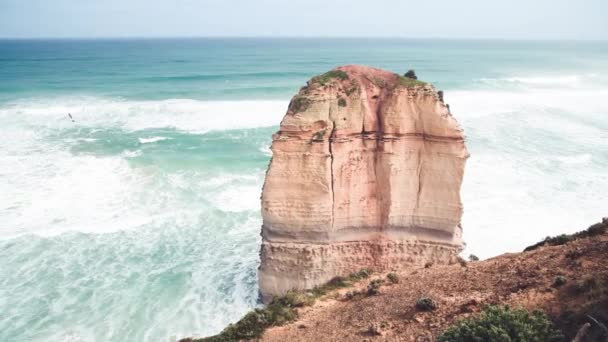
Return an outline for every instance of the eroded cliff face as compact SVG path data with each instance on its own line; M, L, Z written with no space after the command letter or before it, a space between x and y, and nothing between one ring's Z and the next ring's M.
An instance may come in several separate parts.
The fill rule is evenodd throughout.
M379 69L359 66L343 66L312 79L292 100L278 132L273 137L272 149L273 157L268 170L262 195L263 237L259 275L261 293L265 299L292 289L306 289L325 282L338 275L345 275L365 267L376 270L401 269L413 264L452 262L462 248L461 227L462 204L459 195L467 153L462 130L432 86Z

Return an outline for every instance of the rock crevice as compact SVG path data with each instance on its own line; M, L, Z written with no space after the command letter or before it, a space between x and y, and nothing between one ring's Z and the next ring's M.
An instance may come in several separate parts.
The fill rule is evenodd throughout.
M263 237L259 275L261 292L264 298L283 293L290 289L306 289L325 282L338 275L344 275L364 267L380 270L403 268L412 264L447 263L453 260L462 247L460 222L462 207L459 194L467 153L463 132L436 91L431 85L383 70L359 66L344 66L314 78L293 98L279 130L273 137L272 147L273 157L268 169L262 195Z

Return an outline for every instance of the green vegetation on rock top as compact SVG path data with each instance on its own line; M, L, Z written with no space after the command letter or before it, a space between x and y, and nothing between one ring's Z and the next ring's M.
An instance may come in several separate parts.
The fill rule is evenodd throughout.
M399 84L400 85L406 87L410 87L423 86L427 84L428 83L419 80L406 77L396 74L398 76Z
M331 81L331 80L336 79L344 80L349 78L348 74L346 72L339 70L332 70L330 71L325 73L314 77L311 79L312 83L318 83L322 85L324 85Z

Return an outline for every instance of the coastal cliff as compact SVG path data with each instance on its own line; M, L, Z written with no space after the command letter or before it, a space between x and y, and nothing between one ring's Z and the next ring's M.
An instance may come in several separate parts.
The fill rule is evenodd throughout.
M278 132L273 136L272 150L273 156L268 169L261 199L263 217L261 259L259 278L262 296L266 300L294 289L308 289L363 268L377 270L398 270L414 265L454 263L462 247L460 187L468 154L464 141L464 134L445 103L442 94L426 83L387 71L363 66L343 66L311 79L292 100Z

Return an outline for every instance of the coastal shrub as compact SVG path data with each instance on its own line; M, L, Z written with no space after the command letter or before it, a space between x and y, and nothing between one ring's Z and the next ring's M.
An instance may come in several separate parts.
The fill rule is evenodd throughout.
M288 111L293 113L297 113L305 111L309 107L311 103L310 99L306 98L307 97L297 95L293 98L288 106Z
M317 131L317 132L313 134L313 140L322 140L326 132L326 131L324 128L323 130Z
M460 321L446 330L437 338L437 342L458 342L481 341L508 342L524 341L535 342L550 342L565 341L564 337L559 330L558 331L544 313L537 311L531 313L522 309L513 310L508 307L496 306L489 306L479 316L465 319Z
M325 285L329 288L332 289L342 288L346 287L350 285L349 281L345 277L337 276L333 278Z
M359 291L348 291L347 293L346 291L345 298L347 300L351 300L362 295L363 293Z
M480 257L475 256L477 255L471 254L469 256L469 261L473 262L481 260L478 258Z
M216 341L246 339L254 338L260 336L263 332L270 324L270 319L267 311L262 309L257 309L247 314L235 324L230 324L222 333L222 339L214 339L212 338L208 341Z
M416 74L414 70L410 69L404 75L404 77L415 80L417 80L417 78Z
M314 298L313 298L305 293L300 292L296 291L288 291L284 296L278 297L272 301L280 306L291 307L301 307L311 305L313 304Z
M554 279L552 286L556 288L564 285L565 283L566 285L567 279L563 276L556 276Z
M341 107L346 107L347 105L347 103L345 99L343 98L339 98L338 101L338 105Z
M524 252L528 252L536 249L543 246L552 246L563 245L567 243L578 239L596 236L606 233L608 230L608 221L602 221L601 223L597 223L589 227L585 230L572 234L562 234L557 236L551 237L547 237L543 240L533 245L529 246L524 249Z
M297 317L296 307L307 305L310 303L306 299L302 293L290 292L284 296L277 297L263 309L256 309L248 313L236 323L228 325L221 333L217 335L195 340L201 342L223 342L245 340L252 339L260 337L267 328L273 326L279 326L294 321Z
M339 70L333 70L317 76L316 76L311 79L312 83L318 83L322 85L323 86L329 82L334 79L344 80L349 78L348 74L346 72Z
M371 275L372 271L366 268L364 268L360 270L349 275L349 279L354 280L354 281L368 278Z
M581 279L574 283L572 288L576 294L589 294L593 295L596 294L600 294L606 290L607 293L608 291L605 287L604 281L599 277L592 274L587 274Z
M372 296L379 295L380 293L379 289L383 282L383 280L381 279L375 279L371 281L368 286L367 293L368 296Z
M387 85L386 81L384 79L377 77L372 77L370 80L373 84L380 88L385 88Z
M316 286L307 292L310 293L313 298L317 298L323 296L327 294L327 289L323 286Z
M334 277L327 283L323 285L317 286L312 289L305 292L294 291L290 291L283 296L276 297L264 308L255 310L250 312L237 322L226 327L220 334L200 339L182 339L183 342L189 341L204 342L229 342L243 340L254 339L260 337L267 328L274 326L280 326L293 321L298 318L296 308L306 306L312 305L316 299L327 294L327 292L333 290L350 286L352 282L367 278L371 275L371 270L365 268L351 274L347 277ZM362 294L361 292L352 292L351 299ZM378 282L377 289L382 280L374 280L370 284Z
M266 310L269 316L270 326L279 326L295 320L297 317L297 313L292 305L286 305L280 302L274 302L274 301L267 306Z
M421 297L416 301L415 306L419 311L430 311L434 310L438 307L437 306L433 299L429 297Z
M424 268L431 268L433 266L433 262L427 262L426 264L425 262Z
M398 275L394 272L391 272L387 274L387 278L391 283L395 284L399 283L399 279Z
M358 86L357 85L353 80L352 84L354 84L351 87L345 90L345 94L348 96L349 96L353 93L358 90Z
M376 324L371 324L366 331L366 334L370 336L380 336L383 334L381 328L380 330L380 326Z

